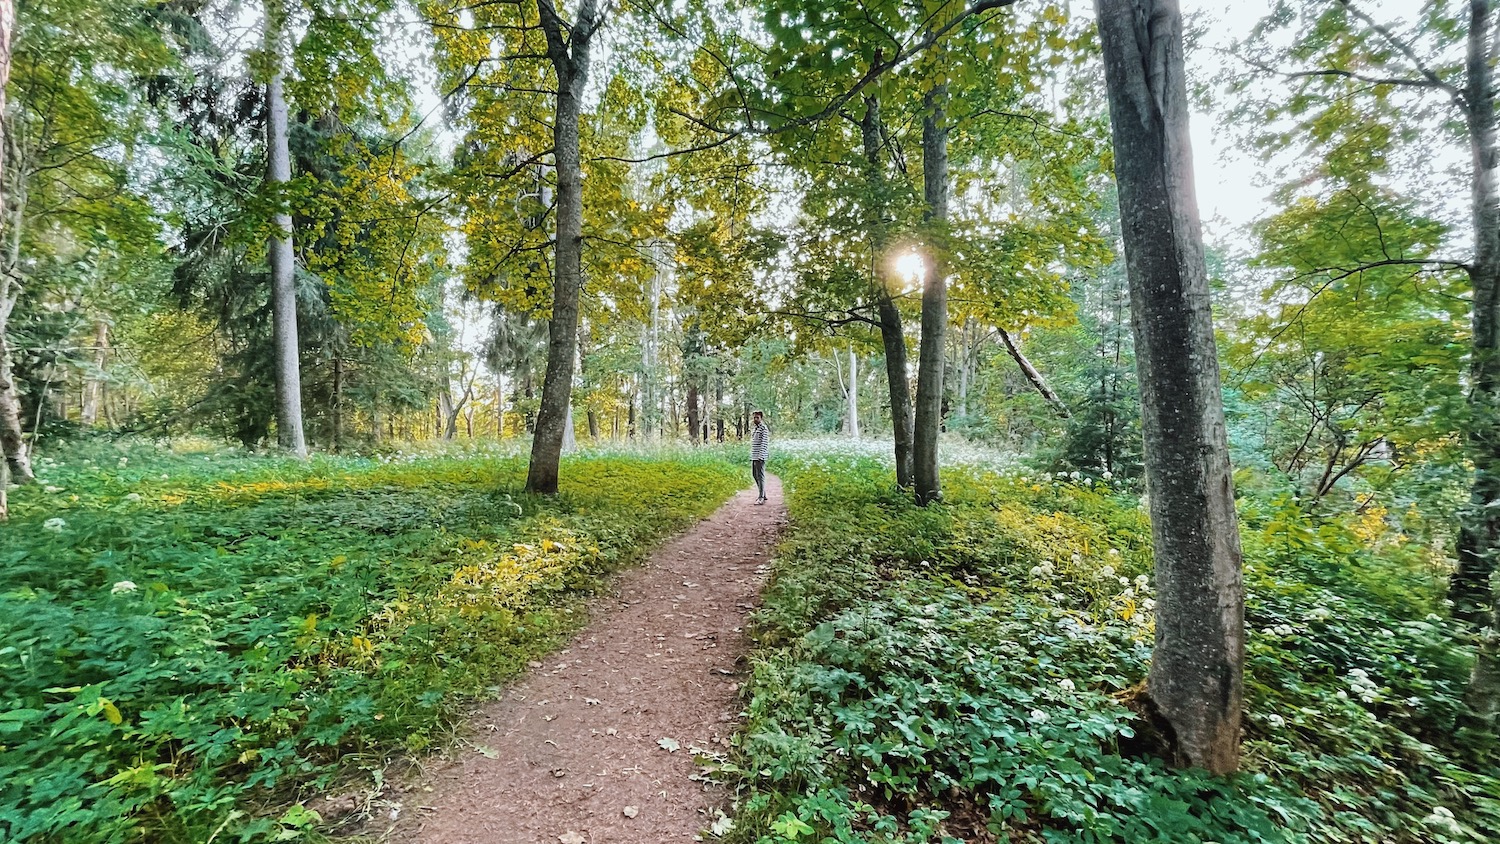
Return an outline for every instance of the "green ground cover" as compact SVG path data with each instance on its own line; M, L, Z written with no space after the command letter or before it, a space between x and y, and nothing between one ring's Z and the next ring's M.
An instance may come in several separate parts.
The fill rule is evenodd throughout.
M363 766L375 772L394 751L419 752L442 740L462 701L487 694L533 657L554 647L581 621L581 597L666 535L711 511L744 482L742 467L713 453L662 458L599 453L565 460L561 496L553 502L523 495L524 459L504 456L278 459L231 453L187 454L95 444L41 467L47 486L20 491L13 500L13 520L0 529L0 841L264 840L300 836L315 819L292 802L301 789L314 789Z
M1131 706L1147 667L1154 636L1148 522L1136 499L1093 484L961 468L945 475L946 504L921 510L889 485L889 467L867 457L803 456L781 461L792 521L757 621L747 727L726 770L741 786L734 838L742 841L863 842L1041 841L1074 842L1476 842L1500 840L1500 774L1494 742L1459 728L1469 651L1454 644L1461 633L1441 617L1441 579L1422 553L1362 522L1313 524L1288 501L1241 502L1249 600L1248 694L1244 772L1226 780L1170 770L1152 753L1161 746Z

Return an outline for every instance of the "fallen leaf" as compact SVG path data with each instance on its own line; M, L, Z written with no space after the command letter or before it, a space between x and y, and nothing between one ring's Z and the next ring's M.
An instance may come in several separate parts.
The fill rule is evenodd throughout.
M670 753L674 753L680 749L680 745L676 740L669 737L658 739L658 745Z
M614 736L618 734L617 728L610 727L605 730L605 734L609 736Z
M553 776L556 778L561 778L566 776L566 772L562 769L557 769L552 771Z
M560 844L587 844L587 839L579 833L574 831L570 831L559 836Z
M600 700L593 698L585 698L586 705L600 705Z
M638 807L634 806L625 806L622 811L623 815L628 818L635 818L639 813Z
M497 750L487 746L476 746L476 750L485 757L491 759L498 759L499 753Z

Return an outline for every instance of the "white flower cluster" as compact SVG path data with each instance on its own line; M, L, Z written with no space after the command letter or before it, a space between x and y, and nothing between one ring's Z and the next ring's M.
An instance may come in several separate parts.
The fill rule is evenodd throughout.
M112 585L111 594L115 595L133 592L137 590L137 586L133 581L127 580L122 580Z
M1051 577L1054 573L1054 569L1051 562L1044 562L1030 569L1030 573L1033 578L1046 578Z
M1434 807L1429 815L1424 819L1424 823L1441 829L1451 834L1457 835L1463 833L1463 829L1450 809L1440 805Z
M46 520L43 524L43 529L55 533L61 533L66 526L66 521L59 517L54 517Z
M1347 674L1345 679L1353 693L1366 703L1374 703L1381 699L1381 691L1369 677L1367 672L1361 668L1353 668Z
M1332 617L1332 613L1327 607L1316 607L1305 614L1304 617L1307 620L1325 621Z
M1286 721L1281 715L1272 713L1266 717L1267 723L1276 728L1282 728L1286 726Z
M1265 628L1261 631L1264 635L1273 636L1290 636L1297 632L1295 628L1287 624L1280 624Z

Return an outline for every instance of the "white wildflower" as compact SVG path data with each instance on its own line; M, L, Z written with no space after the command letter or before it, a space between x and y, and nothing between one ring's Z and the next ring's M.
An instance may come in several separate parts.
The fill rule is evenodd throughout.
M1137 589L1143 590L1147 588L1149 584L1149 579L1147 575L1141 574L1134 579L1134 583Z
M1040 578L1043 573L1042 567L1039 565L1032 567L1030 572L1031 576L1035 578Z
M61 533L66 525L65 520L59 517L54 517L46 520L43 524L43 528L48 531L56 533Z
M128 458L123 456L118 459L117 463L117 467L122 469L127 467L128 463Z
M1266 716L1267 723L1274 727L1279 728L1285 727L1286 723L1284 718L1277 714L1273 714Z
M1099 570L1101 577L1107 578L1116 577L1116 571L1114 567L1109 565L1106 565Z
M1131 582L1129 578L1122 576L1117 578L1119 584L1123 587L1130 588Z
M1075 691L1075 685L1071 679L1064 678L1059 681L1058 686L1069 693Z
M1030 720L1036 723L1045 723L1050 719L1047 713L1038 709L1033 709L1030 713Z
M123 580L113 584L110 593L116 595L124 593L130 593L137 590L137 586L133 581L127 580Z
M1325 607L1317 607L1307 613L1305 617L1311 620L1317 620L1321 621L1329 619L1333 613Z
M1156 604L1155 599L1147 598L1142 601L1142 609L1148 612L1154 611Z
M133 503L139 502L142 500L142 496L138 493L132 492L125 496L125 501Z
M1107 553L1109 557L1118 557L1120 554L1119 550L1115 548L1110 548Z
M1461 834L1463 830L1452 811L1443 806L1435 806L1429 815L1424 819L1424 823L1440 828L1452 834Z
M1101 475L1102 479L1107 481L1113 478L1112 472L1106 469Z
M63 488L53 485L48 485L44 487L44 491L50 494L54 494L64 492Z

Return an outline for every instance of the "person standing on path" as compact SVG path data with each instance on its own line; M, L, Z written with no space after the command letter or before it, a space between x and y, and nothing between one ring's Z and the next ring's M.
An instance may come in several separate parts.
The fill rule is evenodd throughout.
M769 430L763 420L763 413L758 410L752 413L753 422L750 453L752 468L752 475L759 491L759 496L755 502L758 506L768 501L765 492L765 466L769 453Z

